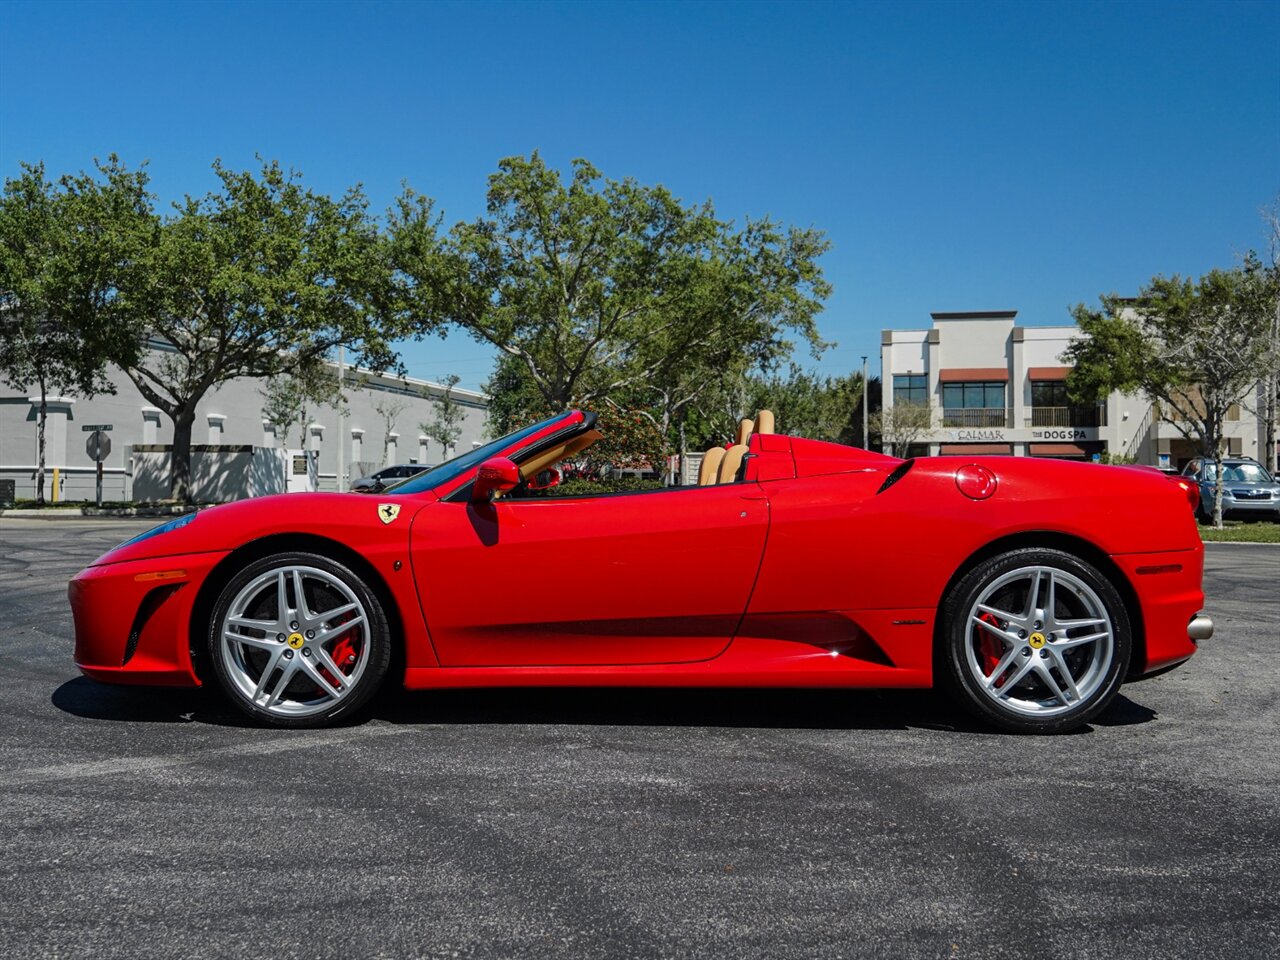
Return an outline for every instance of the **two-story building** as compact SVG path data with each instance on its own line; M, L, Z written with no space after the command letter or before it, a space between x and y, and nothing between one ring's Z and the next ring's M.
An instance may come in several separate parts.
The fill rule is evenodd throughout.
M1017 311L935 312L928 330L882 330L881 362L885 387L883 400L887 435L896 433L893 452L898 455L955 455L1000 454L1088 460L1107 454L1132 457L1141 463L1177 468L1199 452L1174 425L1162 421L1144 397L1116 392L1099 405L1074 405L1067 396L1066 377L1070 370L1061 359L1069 343L1081 334L1075 325L1021 326L1016 323ZM1261 431L1257 420L1244 409L1233 409L1226 427L1229 454L1258 457ZM892 413L895 406L916 405L916 417Z

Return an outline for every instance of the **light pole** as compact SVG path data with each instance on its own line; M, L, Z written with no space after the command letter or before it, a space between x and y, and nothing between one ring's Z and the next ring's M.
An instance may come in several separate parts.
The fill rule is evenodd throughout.
M868 430L868 407L869 399L868 395L869 389L867 375L867 356L863 355L861 358L862 362L862 428L864 445L864 449L870 450Z
M347 489L343 479L345 467L345 447L344 432L345 420L342 404L342 392L344 377L344 346L338 345L338 389L339 393L337 407L337 439L336 490L341 493Z

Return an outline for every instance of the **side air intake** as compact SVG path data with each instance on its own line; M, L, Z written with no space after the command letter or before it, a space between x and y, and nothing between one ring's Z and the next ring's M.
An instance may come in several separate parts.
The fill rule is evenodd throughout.
M895 484L907 474L914 464L914 459L908 459L892 471L885 479L877 491L876 495L883 493Z

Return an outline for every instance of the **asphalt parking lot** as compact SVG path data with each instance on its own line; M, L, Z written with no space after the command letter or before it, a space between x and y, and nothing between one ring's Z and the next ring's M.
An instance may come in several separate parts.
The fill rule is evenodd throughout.
M0 955L16 957L863 957L1276 957L1280 937L1280 546L1209 545L1206 591L1219 634L1183 669L1126 688L1114 707L1085 732L1053 738L1018 738L976 728L933 694L918 692L495 691L392 695L367 724L313 733L247 728L211 694L103 687L77 676L65 581L98 553L151 522L0 519L0 863Z

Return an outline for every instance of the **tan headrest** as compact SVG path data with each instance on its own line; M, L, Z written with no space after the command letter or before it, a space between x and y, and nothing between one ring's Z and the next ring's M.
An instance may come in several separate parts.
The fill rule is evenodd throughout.
M760 410L757 414L755 431L760 434L773 434L775 431L775 421L774 414L769 410Z
M754 422L750 419L742 419L739 424L735 444L747 444L751 435L754 430Z
M720 466L726 452L725 448L717 446L710 449L704 455L699 469L698 480L698 485L711 485L717 482Z
M718 483L733 483L744 459L749 449L745 444L736 444L726 452L719 468ZM751 421L743 421L748 423Z

